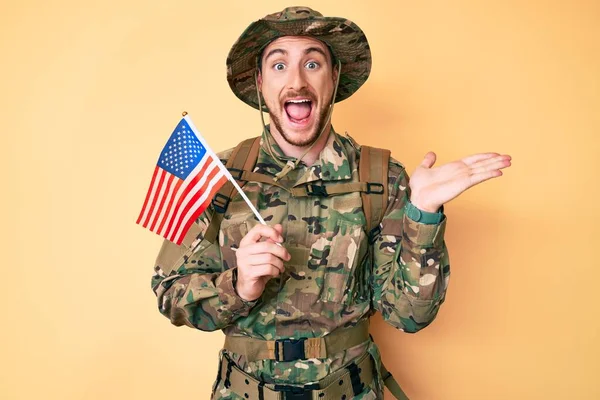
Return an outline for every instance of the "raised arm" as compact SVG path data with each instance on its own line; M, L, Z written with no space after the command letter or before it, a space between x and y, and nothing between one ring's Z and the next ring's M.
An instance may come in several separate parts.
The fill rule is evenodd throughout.
M390 202L382 223L381 235L374 244L374 263L373 296L374 308L380 311L387 322L407 332L416 332L432 322L445 298L450 272L448 252L444 240L446 217L435 223L418 222L408 217L405 211L409 201L423 214L431 217L447 203L468 189L485 181L502 176L502 169L511 166L511 156L492 152L475 154L434 168L436 154L429 151L413 174L411 182L402 166L392 160L390 164Z
M450 275L450 268L448 254L444 239L446 216L438 224L427 224L413 221L405 213L405 207L410 197L408 174L400 164L390 163L390 201L383 220L381 234L373 244L374 259L373 274L373 307L381 312L385 321L397 328L407 332L414 333L430 324L436 316L440 306L444 300Z

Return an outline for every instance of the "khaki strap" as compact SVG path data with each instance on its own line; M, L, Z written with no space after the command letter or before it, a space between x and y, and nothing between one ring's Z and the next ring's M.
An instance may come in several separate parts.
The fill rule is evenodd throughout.
M214 389L223 386L241 398L272 400L282 400L286 398L281 389L276 391L274 384L267 383L261 385L260 381L243 371L231 360L224 354L221 361L219 372L218 383ZM341 368L319 381L314 389L310 391L310 398L316 400L351 399L355 397L350 371L346 368ZM366 386L371 385L374 378L372 359L369 353L365 352L355 363L359 372L360 381ZM223 385L219 384L223 381Z
M323 337L315 338L308 338L304 340L304 350L306 358L326 358L332 355L369 340L368 330L369 326L368 320L363 320L353 327L342 330L337 330ZM224 348L231 352L245 356L248 361L253 361L265 359L278 360L283 360L284 354L283 345L283 340L265 340L247 337L248 336L233 336L227 335L225 338Z
M298 187L288 188L281 183L274 180L274 178L268 175L244 170L236 176L237 179L238 175L241 181L249 181L269 184L279 187L289 192L294 198L303 197L307 197L312 195L319 196L319 191L322 187L326 192L326 196L343 194L355 192L368 192L373 191L378 192L382 192L380 187L375 187L371 186L366 182L342 183L332 183L327 185L317 184L308 184Z
M272 176L267 175L254 172L247 170L243 170L240 175L240 180L245 181L249 181L270 184L279 187L289 192L290 190L285 186L279 182L276 182Z
M368 146L362 146L360 151L359 170L359 179L361 183L368 182L377 183L383 185L383 194L372 194L361 192L363 207L367 223L367 232L369 233L378 226L382 219L387 208L388 196L388 173L390 150L376 148Z
M381 366L381 372L383 381L385 385L395 398L399 400L410 400L407 396L403 391L393 376L385 367L382 361Z
M296 197L319 196L319 190L325 190L325 196L336 195L355 192L366 192L370 189L366 182L355 182L353 183L335 183L326 185L308 184L305 186L295 187L290 189L292 196ZM371 190L378 190L375 188L371 188Z

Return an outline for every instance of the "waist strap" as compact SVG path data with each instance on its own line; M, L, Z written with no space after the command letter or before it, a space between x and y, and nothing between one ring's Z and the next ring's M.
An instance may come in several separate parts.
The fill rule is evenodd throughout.
M282 361L289 361L313 358L327 358L336 353L340 352L369 340L368 327L369 329L368 319L364 319L353 327L342 330L337 330L328 335L318 338L285 339L277 340L264 340L242 336L226 336L224 345L224 349L234 353L242 355L246 357L247 361L253 361L267 359Z
M220 370L219 381L224 382L225 390L229 390L241 397L251 400L285 400L292 399L297 400L350 399L364 391L365 387L371 384L374 377L372 359L366 351L358 360L338 370L319 381L305 386L295 385L267 384L256 379L238 368L235 364L226 354L222 357ZM218 382L215 388L219 387Z

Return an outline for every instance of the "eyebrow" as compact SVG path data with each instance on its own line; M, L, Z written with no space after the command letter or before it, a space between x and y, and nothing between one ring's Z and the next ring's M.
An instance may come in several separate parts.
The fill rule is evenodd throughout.
M307 55L312 52L317 52L323 55L323 56L326 60L328 58L325 52L321 49L317 47L310 47L305 50L305 55Z
M265 57L265 62L271 56L277 53L279 53L283 55L287 55L287 51L283 50L285 49L275 48L268 52L266 56Z
M284 55L284 56L288 54L286 50L280 48L276 48L269 51L264 58L265 62L267 61L269 57L273 55L278 53ZM327 56L325 52L321 49L317 47L310 47L306 49L305 50L304 52L306 56L312 52L316 52L322 54L327 60Z

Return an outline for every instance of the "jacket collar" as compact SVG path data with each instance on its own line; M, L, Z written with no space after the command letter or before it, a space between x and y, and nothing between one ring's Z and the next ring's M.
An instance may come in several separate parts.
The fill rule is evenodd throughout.
M290 172L282 181L287 186L297 186L306 183L320 180L325 181L335 181L351 179L352 174L347 153L345 148L342 144L340 137L335 131L332 125L327 142L315 163L309 167L301 161L295 170ZM254 172L262 173L273 176L281 170L282 166L275 162L269 153L267 146L270 140L273 155L284 164L289 160L295 161L295 158L286 156L276 142L270 132L269 125L266 125L268 129L263 132L260 143L260 151ZM267 141L265 135L269 135L269 141Z

